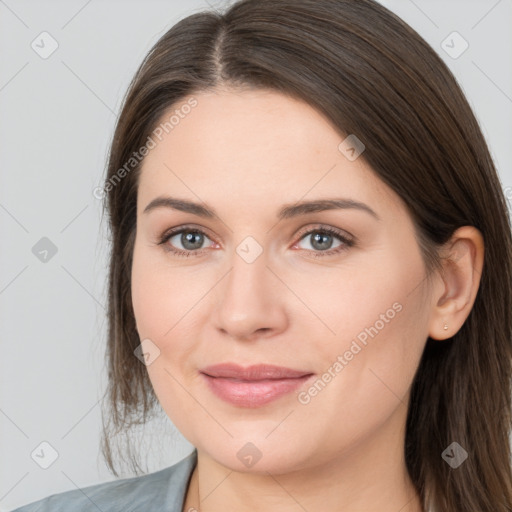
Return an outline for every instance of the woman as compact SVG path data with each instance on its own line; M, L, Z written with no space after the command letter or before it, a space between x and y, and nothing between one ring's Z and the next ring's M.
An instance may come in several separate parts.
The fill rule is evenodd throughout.
M112 472L117 473L109 439L114 431L142 422L158 404L195 448L188 458L158 472L55 495L18 511L70 509L130 510L371 511L507 511L512 509L509 436L510 404L512 239L506 201L485 140L462 92L442 60L409 26L373 0L241 0L222 13L202 12L180 21L159 40L140 67L128 91L112 143L104 191L112 235L109 281L109 398L112 408L105 430L103 450Z

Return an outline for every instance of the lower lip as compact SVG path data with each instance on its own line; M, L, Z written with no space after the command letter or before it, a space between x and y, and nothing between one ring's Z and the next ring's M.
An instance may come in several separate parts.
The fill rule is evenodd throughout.
M201 373L206 380L211 391L220 398L236 406L253 408L262 406L271 402L295 390L314 375L307 375L299 378L269 379L257 381L245 381L229 378L214 377Z

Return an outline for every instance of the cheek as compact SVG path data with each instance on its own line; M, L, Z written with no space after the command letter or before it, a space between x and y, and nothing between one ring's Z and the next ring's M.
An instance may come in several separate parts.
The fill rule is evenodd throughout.
M187 276L186 270L171 267L160 258L156 261L155 254L135 245L132 269L132 302L140 340L150 339L152 343L146 346L153 355L152 361L146 368L155 393L162 407L177 428L186 432L190 430L188 419L194 412L194 402L179 383L183 381L184 362L193 348L190 344L190 335L187 336L187 323L190 319L191 309L201 295L197 287L191 286L191 281Z
M331 440L326 453L327 457L331 446L342 446L347 447L365 437L368 433L380 431L395 414L405 414L409 391L424 345L423 337L419 333L417 312L409 300L399 307L388 309L388 300L396 297L395 293L391 293L376 303L370 304L365 308L366 318L359 327L353 321L346 337L342 333L336 338L337 342L321 349L324 362L317 379L298 397L301 417L311 431ZM387 323L380 317L381 313L388 319Z
M359 335L362 343L378 333L377 337L382 337L380 333L389 332L389 325L400 321L400 312L404 298L410 290L410 283L414 281L413 272L400 268L396 261L392 262L373 256L363 262L363 258L351 260L338 267L316 268L313 276L304 272L284 270L280 273L285 283L293 283L293 292L298 299L295 322L302 323L305 331L322 339L321 350L327 354L337 351L349 349L352 339ZM290 304L295 304L295 298L289 297Z
M133 308L140 336L146 338L154 339L157 344L163 342L164 337L170 338L174 329L178 327L180 321L201 297L198 280L188 275L187 270L179 267L174 267L160 255L154 256L157 249L140 247L135 245L132 269L132 282L131 287Z
M310 287L307 297L317 308L323 320L330 328L331 332L323 335L321 343L316 344L324 366L320 370L336 376L328 381L324 399L332 405L369 404L382 399L387 394L396 401L395 394L401 398L406 394L416 370L427 336L427 310L424 306L421 286L417 286L423 278L423 268L420 261L411 260L407 267L397 258L389 257L364 266L364 272L356 268L343 270L335 283L321 280L316 282L324 285L323 289L328 291L322 295L317 287Z
M394 408L406 402L406 397L418 366L426 339L426 333L422 331L426 320L419 301L410 295L406 298L395 288L395 292L385 294L365 308L365 317L358 317L359 325L351 321L346 336L341 336L336 347L331 343L329 358L325 370L331 369L330 373L336 375L326 387L323 406L334 409L351 410L360 420L368 415L376 421L386 418Z

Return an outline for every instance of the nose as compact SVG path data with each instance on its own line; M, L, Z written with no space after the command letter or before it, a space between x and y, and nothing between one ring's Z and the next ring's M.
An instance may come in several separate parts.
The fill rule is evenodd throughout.
M233 256L231 269L216 289L214 312L212 318L217 329L236 340L249 340L264 337L270 337L286 329L288 322L288 317L286 309L286 289L283 284L268 267L268 262L264 251L255 261L249 263L236 253Z

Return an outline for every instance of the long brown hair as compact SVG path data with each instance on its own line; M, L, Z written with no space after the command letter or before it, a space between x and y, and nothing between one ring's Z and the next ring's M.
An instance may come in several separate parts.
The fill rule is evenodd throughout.
M112 236L108 288L108 335L107 348L109 383L106 395L109 407L102 437L103 454L111 471L117 475L110 441L113 435L145 422L157 402L145 367L133 353L140 343L131 302L131 267L136 227L136 201L140 162L126 168L135 151L144 146L162 115L190 95L222 85L271 89L302 99L327 117L343 134L355 134L367 146L362 156L382 180L403 199L414 223L428 276L441 268L438 250L460 226L473 225L483 234L486 251L479 289L469 317L457 333L444 342L428 338L411 390L404 449L408 471L426 509L432 507L438 512L482 511L503 512L512 510L512 495L509 436L511 417L512 305L512 238L507 203L487 145L470 106L451 72L431 47L401 19L373 0L240 0L223 12L200 12L183 19L163 35L143 61L126 94L111 146L105 185L105 204ZM467 460L455 470L444 461L441 454L455 440L470 454Z

